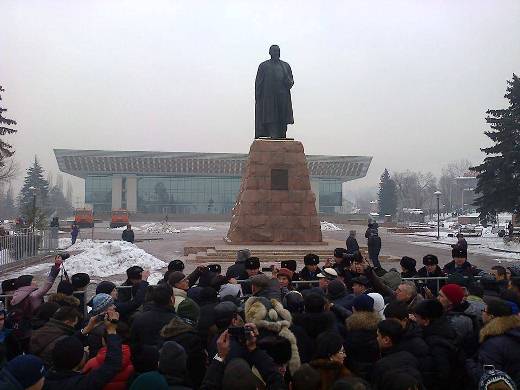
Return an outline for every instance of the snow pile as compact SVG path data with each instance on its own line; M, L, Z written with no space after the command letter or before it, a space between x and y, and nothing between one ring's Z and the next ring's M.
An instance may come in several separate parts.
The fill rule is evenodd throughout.
M180 229L183 231L211 231L216 230L212 227L206 226L193 226L184 228Z
M126 226L120 226L122 227L109 228L111 227L107 228L108 229L114 231L122 231L126 230ZM138 227L133 227L132 225L132 230L135 231L139 231L142 230Z
M173 224L164 222L161 222L157 223L152 223L146 224L141 226L141 230L142 230L148 233L161 234L171 234L180 233L180 230L174 227Z
M344 230L332 223L326 221L322 221L321 224L321 230L324 231L339 231Z
M129 267L136 265L140 266L145 269L156 270L166 267L167 264L134 245L130 243L122 241L114 241L110 242L92 243L92 247L79 254L70 257L65 263L65 267L69 275L80 272L88 273L92 277L106 277L114 275L124 274Z
M490 245L490 249L493 249L501 251L508 251L513 252L520 253L520 242L516 241L499 241Z

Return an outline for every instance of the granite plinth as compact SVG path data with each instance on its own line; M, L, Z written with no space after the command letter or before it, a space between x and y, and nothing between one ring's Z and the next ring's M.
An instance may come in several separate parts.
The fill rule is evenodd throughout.
M315 205L316 198L311 189L310 179L302 142L291 140L270 140L256 139L251 146L247 163L237 200L233 209L231 224L225 240L230 243L322 243L322 236L320 224Z

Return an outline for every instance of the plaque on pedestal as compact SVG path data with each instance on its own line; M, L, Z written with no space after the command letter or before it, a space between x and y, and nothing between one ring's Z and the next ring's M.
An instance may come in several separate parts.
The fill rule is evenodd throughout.
M276 243L298 244L323 242L320 224L315 205L315 195L311 189L309 173L302 143L297 141L289 140L270 140L256 139L251 146L245 171L243 176L239 193L234 208L231 222L226 241L235 244Z

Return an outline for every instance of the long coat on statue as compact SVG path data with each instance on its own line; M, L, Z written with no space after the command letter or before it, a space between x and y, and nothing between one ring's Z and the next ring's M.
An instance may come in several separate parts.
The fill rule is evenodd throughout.
M294 84L294 82L291 68L289 64L280 60L276 61L270 60L260 63L255 82L255 138L271 136L264 127L265 124L272 123L293 124L294 122L290 89Z

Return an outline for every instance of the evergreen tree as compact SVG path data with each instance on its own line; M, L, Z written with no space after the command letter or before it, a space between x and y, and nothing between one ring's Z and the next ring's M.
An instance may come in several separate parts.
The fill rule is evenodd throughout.
M487 156L482 164L470 169L478 173L477 177L478 181L476 192L479 196L474 200L482 219L489 220L498 212L506 211L511 212L520 212L520 78L514 74L512 80L508 80L505 98L509 100L509 105L506 109L488 110L486 121L491 127L491 131L485 131L485 135L493 141L494 145L481 149Z
M379 208L379 215L390 215L395 216L397 209L397 189L395 181L391 178L389 173L387 169L385 169L381 177L380 182L380 186L378 194Z
M3 197L2 196L3 204L2 210L3 212L3 217L4 219L8 219L15 218L18 212L16 208L13 194L13 190L10 186L9 188Z
M23 216L30 219L29 217L33 214L33 206L34 194L36 197L36 207L41 213L45 213L47 203L49 188L48 182L45 178L43 168L39 163L36 156L33 165L27 169L27 173L25 177L23 186L18 197L18 202L19 208Z
M14 154L14 150L11 144L6 142L4 136L7 135L12 134L17 132L17 130L12 128L12 126L16 125L16 121L5 117L2 114L8 110L0 106L0 181L6 182L16 174L16 167L14 163L10 158ZM1 93L5 91L0 84L0 101L2 100Z
M73 214L73 209L70 203L65 197L61 189L56 185L49 191L48 202L49 209L50 213L54 216L63 217L67 217Z

